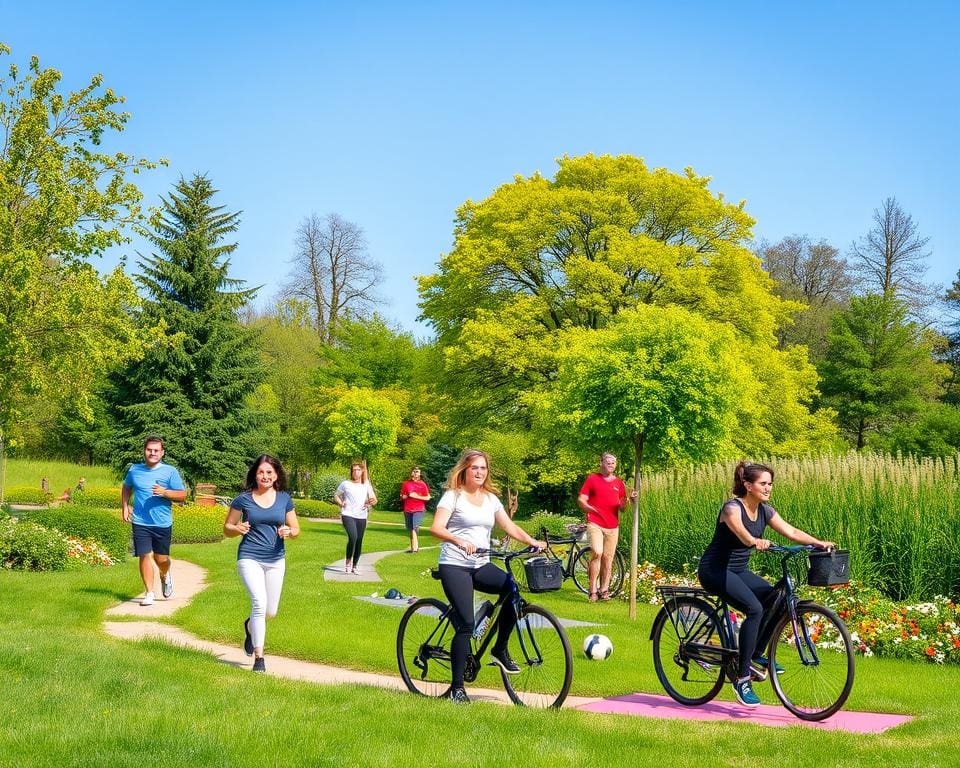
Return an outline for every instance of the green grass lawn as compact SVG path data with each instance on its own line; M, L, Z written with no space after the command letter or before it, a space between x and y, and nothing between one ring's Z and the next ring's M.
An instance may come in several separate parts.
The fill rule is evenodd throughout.
M74 463L51 460L7 459L5 482L8 487L20 486L40 488L42 479L47 478L50 491L58 496L66 489L74 490L80 477L84 476L88 487L120 487L120 481L113 474L112 469L103 465L91 466L82 466Z
M682 722L476 704L464 707L388 691L351 686L326 687L259 676L221 664L206 654L174 648L155 641L132 643L108 638L101 629L104 608L142 589L134 564L108 569L46 574L0 571L0 664L4 709L0 740L0 766L142 766L146 761L165 766L422 766L507 764L541 766L635 766L653 762L673 766L740 766L760 763L779 766L932 766L957 764L960 669L888 660L858 659L856 684L846 708L915 714L918 720L885 734L870 736L796 728L771 728L731 722ZM287 578L279 616L268 625L266 654L288 656L395 674L394 642L401 611L356 600L355 596L396 587L406 595L441 595L440 586L425 573L437 561L436 549L389 557L379 562L382 584L324 582L322 566L343 556L344 533L338 524L302 522L303 536L289 545ZM624 603L588 604L569 581L561 591L536 598L561 617L599 620L616 647L610 661L590 663L577 652L586 630L569 631L577 655L572 694L611 695L637 691L662 693L653 671L648 634L655 608L642 605L638 622L628 621ZM208 588L169 620L207 639L239 644L248 602L235 571L236 540L219 544L179 546L172 553L209 569ZM368 551L406 548L404 529L372 523L364 543ZM485 669L477 685L499 686L499 674ZM776 703L768 683L757 687L764 702Z

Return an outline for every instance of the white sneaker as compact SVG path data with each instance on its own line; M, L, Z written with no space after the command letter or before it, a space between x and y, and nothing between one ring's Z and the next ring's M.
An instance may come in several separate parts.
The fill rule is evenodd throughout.
M171 598L173 594L173 582L171 568L162 580L162 594L165 599Z
M153 605L155 600L155 596L153 592L149 590L141 600L140 605L143 606L149 606Z

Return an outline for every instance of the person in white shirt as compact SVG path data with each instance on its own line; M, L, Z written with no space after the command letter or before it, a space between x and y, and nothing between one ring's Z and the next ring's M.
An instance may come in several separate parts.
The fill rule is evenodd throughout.
M451 700L465 704L469 699L464 689L464 671L475 623L473 601L474 588L489 594L504 595L510 591L510 582L505 571L492 564L486 555L477 555L476 550L490 548L490 535L494 524L522 543L542 549L546 547L546 543L533 538L511 520L498 497L498 490L490 483L488 454L480 450L467 449L449 474L444 495L440 499L430 532L436 538L442 541L439 565L440 580L445 594L455 610L453 621L455 632L451 648L452 675ZM500 613L497 637L491 652L493 663L509 674L516 674L521 670L510 657L506 646L517 619L513 604L508 599Z
M378 502L373 488L368 479L365 463L353 463L351 467L351 479L341 482L334 495L334 499L341 509L341 520L348 537L345 559L345 573L358 574L363 538L370 508Z

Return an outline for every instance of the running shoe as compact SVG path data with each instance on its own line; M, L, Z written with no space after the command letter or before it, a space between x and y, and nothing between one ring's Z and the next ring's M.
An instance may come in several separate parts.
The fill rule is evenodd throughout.
M452 688L449 694L449 700L456 704L466 704L470 703L470 700L463 688Z
M508 674L517 674L521 672L521 668L512 660L507 649L500 651L491 651L491 660L490 665L494 665L499 666L502 671Z
M751 680L749 679L738 681L733 684L733 688L737 701L744 706L752 708L759 706L761 702L759 698L753 690Z
M141 606L149 606L153 605L155 600L155 596L152 591L148 591L141 600L140 603Z
M261 673L265 673L265 663L263 657L257 657L254 662L252 669L253 672Z
M249 657L253 655L254 651L254 648L251 634L249 630L249 617L243 623L245 637L243 646L245 654Z
M173 585L172 572L169 568L162 580L162 594L165 599L171 598L173 594Z

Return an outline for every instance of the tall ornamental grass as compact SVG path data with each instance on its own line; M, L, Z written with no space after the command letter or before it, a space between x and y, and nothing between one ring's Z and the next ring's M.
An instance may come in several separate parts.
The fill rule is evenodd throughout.
M788 522L850 551L852 576L896 599L929 598L938 595L960 596L960 456L924 459L853 453L847 455L783 459L770 462L776 472L772 503ZM675 572L701 554L711 538L721 503L730 496L734 463L715 464L645 475L640 502L640 557Z

